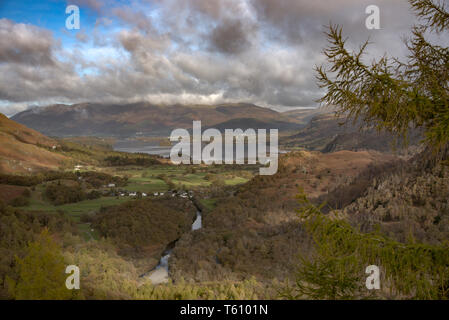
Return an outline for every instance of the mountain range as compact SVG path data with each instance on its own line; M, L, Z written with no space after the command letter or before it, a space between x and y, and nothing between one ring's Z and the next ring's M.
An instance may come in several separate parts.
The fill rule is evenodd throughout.
M130 104L103 104L87 103L71 105L53 105L45 107L36 107L16 114L10 119L49 136L55 137L88 136L124 138L159 136L166 137L176 128L183 128L191 131L193 120L201 120L203 130L209 128L216 128L223 132L226 129L278 129L281 133L281 144L288 148L297 148L327 153L343 150L374 150L384 152L390 152L396 149L402 152L403 146L409 147L418 145L423 135L416 130L411 130L407 143L395 140L394 135L385 132L379 133L373 129L359 130L360 122L348 122L343 125L344 119L336 117L334 108L299 109L285 112L279 112L252 104L243 103L211 105L157 105L145 102Z
M50 136L64 137L71 136L111 136L118 137L147 136L168 136L173 129L179 128L190 129L194 120L201 120L203 128L209 127L226 128L275 128L281 131L288 131L297 130L303 126L300 120L300 116L293 116L251 104L240 103L236 104L204 105L169 105L163 106L142 102L123 105L98 104L88 103L72 105L53 105L45 107L36 107L16 114L11 119Z

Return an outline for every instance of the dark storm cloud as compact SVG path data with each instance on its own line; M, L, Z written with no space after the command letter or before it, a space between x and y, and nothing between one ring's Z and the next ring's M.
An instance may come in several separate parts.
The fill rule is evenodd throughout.
M10 101L9 111L16 102L18 111L27 103L99 101L104 102L128 102L146 100L156 103L211 103L247 101L270 107L306 107L317 106L316 100L323 94L316 85L313 67L325 62L321 52L326 45L323 27L331 22L342 25L350 47L355 48L369 37L374 44L369 47L367 59L378 57L386 52L394 56L404 56L404 49L401 38L417 20L411 14L406 0L192 0L131 1L129 6L101 2L97 0L78 0L74 2L99 12L98 25L111 30L106 36L97 28L93 34L76 36L82 45L93 40L93 47L88 50L60 48L50 32L35 26L19 24L4 19L0 20L0 100ZM381 30L366 30L365 25L365 7L374 4L381 9ZM150 15L149 8L154 8Z
M250 46L250 42L249 38L251 35L250 31L246 29L242 22L237 20L232 21L226 20L215 28L214 28L211 34L211 42L215 48L222 52L227 53L239 53L245 50Z

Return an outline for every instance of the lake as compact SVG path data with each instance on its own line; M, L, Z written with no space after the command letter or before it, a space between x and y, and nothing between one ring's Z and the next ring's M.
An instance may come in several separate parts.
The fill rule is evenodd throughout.
M170 157L171 146L161 146L156 142L147 142L132 140L127 140L123 141L119 141L113 146L115 151L118 151L132 153L144 153L152 155L158 155L166 158ZM248 153L247 146L245 143L244 159L246 158ZM236 149L234 144L233 153L234 162L236 158ZM225 156L225 145L223 144L222 156ZM280 155L286 151L279 150ZM207 144L203 143L203 147ZM239 159L241 160L244 158L240 157ZM269 146L266 147L269 149Z

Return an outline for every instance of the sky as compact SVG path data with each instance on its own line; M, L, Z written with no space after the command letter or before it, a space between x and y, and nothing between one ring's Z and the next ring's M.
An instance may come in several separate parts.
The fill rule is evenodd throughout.
M372 42L365 57L367 62L385 55L402 58L406 55L403 39L408 36L411 26L418 23L406 0L143 0L113 1L109 0L35 1L0 0L0 112L10 116L31 107L60 103L70 104L86 102L121 103L144 101L159 104L211 104L231 102L248 102L282 111L293 108L318 106L317 100L323 93L316 84L314 66L325 63L322 51L327 45L324 31L329 23L341 25L350 49L357 49L362 42L369 38ZM368 5L377 5L380 10L380 30L368 30L364 24L368 15L364 12ZM80 29L66 29L66 20L70 15L65 13L67 5L78 5L80 13Z

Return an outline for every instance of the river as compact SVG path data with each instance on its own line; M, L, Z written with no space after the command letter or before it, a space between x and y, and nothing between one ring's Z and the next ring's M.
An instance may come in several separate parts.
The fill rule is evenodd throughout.
M169 272L168 261L171 255L172 250L174 247L176 241L167 247L167 248L163 253L159 263L154 270L149 272L149 279L151 280L152 284L156 284L167 283L169 279ZM196 218L192 225L191 230L194 231L202 228L202 217L201 212L198 208Z

